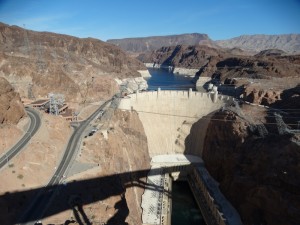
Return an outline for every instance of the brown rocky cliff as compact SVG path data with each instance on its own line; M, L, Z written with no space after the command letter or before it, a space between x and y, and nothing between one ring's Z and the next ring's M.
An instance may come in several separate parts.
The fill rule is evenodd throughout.
M268 83L266 86L266 81L264 81L264 84L255 84L247 85L244 91L243 97L246 101L257 104L264 105L274 108L279 109L286 113L282 115L287 123L292 124L293 129L297 128L297 124L300 119L300 114L299 110L300 106L300 84L299 84L292 88L282 90L282 86L277 87L273 84L276 88L268 88ZM289 81L293 86L299 82L300 82L300 79L296 79L294 78ZM288 83L284 85L289 85Z
M279 135L275 133L270 134L264 138L260 136L257 130L250 129L250 123L231 111L223 110L215 114L209 124L205 139L202 157L208 170L211 174L220 184L221 190L239 212L245 225L256 224L281 225L293 225L300 224L299 216L300 212L300 201L299 197L300 183L300 146L293 139L294 135Z
M163 47L150 53L141 54L138 59L145 63L156 63L164 66L168 66L199 69L198 75L211 77L219 80L223 83L227 80L232 78L261 79L286 78L299 77L300 69L300 55L285 55L281 51L274 49L264 51L256 55L252 56L246 54L242 54L242 51L231 49L214 48L202 45L187 46L181 45L176 46Z
M25 116L25 112L24 107L21 101L19 94L15 92L12 86L10 85L8 81L3 78L0 77L0 124L6 123L17 124L20 119Z
M136 71L146 69L142 63L126 55L122 50L115 46L96 39L88 38L83 39L54 33L29 31L15 26L10 26L0 23L0 76L5 77L11 82L16 83L16 89L22 96L29 97L44 97L50 92L57 92L65 94L67 99L78 102L85 101L98 101L104 98L111 96L116 90L114 78L136 77L141 75Z
M166 66L181 67L190 69L191 68L200 68L207 65L214 57L218 58L222 58L225 53L224 51L213 48L203 45L196 45L192 46L186 45L176 45L178 46L163 47L150 53L145 54L141 54L138 59L145 63L155 63L160 64Z
M116 110L112 116L108 132L108 139L106 139L102 136L97 136L92 140L86 143L86 149L92 149L96 146L100 146L102 150L98 154L100 156L94 155L94 160L99 159L98 163L105 169L104 173L108 175L113 174L120 174L130 172L137 172L147 170L150 168L150 159L148 151L147 138L144 132L144 128L135 111L131 112ZM143 181L146 182L146 177L137 180L133 175L127 174L128 177L124 177L124 175L120 175L118 180L115 181L116 188L122 188L123 190L125 203L118 211L124 211L128 210L128 216L124 219L130 224L142 224L141 219L142 212L141 205L141 197L143 193ZM122 224L126 221L119 220L117 224ZM133 180L125 184L122 180ZM109 217L104 211L102 215Z
M102 137L100 140L104 151L105 159L101 163L106 169L106 173L110 173L114 174L130 172L137 172L147 170L150 168L150 159L148 151L147 138L145 134L143 126L136 111L129 112L116 109L110 123L110 128L108 131L108 139L106 140ZM146 181L146 177L136 180L135 176L128 173L128 177L120 176L121 183L125 180L129 180L133 181L123 185L126 204L123 207L128 207L129 213L126 222L130 224L142 224L141 217L142 213L141 204L141 197L144 191L142 183ZM118 221L120 225L124 221ZM126 208L120 210L126 210Z
M82 153L77 159L79 163L97 165L94 169L73 176L68 179L73 180L87 180L87 182L82 182L79 186L73 187L73 185L66 186L68 189L62 195L57 197L52 204L53 208L48 210L55 210L60 207L65 208L69 208L69 202L72 196L79 196L83 202L88 201L93 198L89 205L84 206L86 212L95 212L92 214L87 214L88 218L91 223L120 224L129 224L131 225L142 224L141 217L142 213L141 204L141 199L144 189L146 180L145 176L150 167L150 159L148 151L147 139L144 130L143 126L136 112L131 112L116 110L109 108L102 117L108 116L109 120L107 127L107 139L101 132L101 130L97 131L93 136L83 139ZM73 213L68 211L59 223L64 223ZM89 179L96 180L89 183ZM52 220L46 223L53 224ZM58 224L57 219L55 224Z
M216 65L217 69L213 75L213 77L217 77L223 81L227 78L238 78L242 77L256 79L264 79L288 77L299 77L300 69L299 65L300 55L292 56L263 56L257 55L259 56L249 56L229 57L223 60L220 60Z

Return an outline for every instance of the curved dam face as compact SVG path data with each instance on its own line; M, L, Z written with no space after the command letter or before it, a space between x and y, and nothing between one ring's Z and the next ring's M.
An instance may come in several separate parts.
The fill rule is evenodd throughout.
M227 103L232 102L232 97L224 96L213 93L203 93L188 91L163 91L159 90L157 91L136 93L122 99L119 106L119 109L126 110L136 110L143 125L148 141L148 146L150 157L165 154L184 153L185 147L185 140L190 131L191 126L197 121L202 118L207 118L207 123L203 125L203 133L199 134L199 142L203 143L209 119L208 114L219 109ZM201 148L199 152L203 152Z

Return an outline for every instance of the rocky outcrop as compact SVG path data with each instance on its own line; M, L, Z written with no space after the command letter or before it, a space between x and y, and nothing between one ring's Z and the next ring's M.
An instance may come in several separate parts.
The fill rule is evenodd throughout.
M3 78L0 77L0 125L4 123L17 124L19 120L25 116L25 112L24 107L21 101L19 94L15 92L13 87L10 85L8 81Z
M256 56L277 56L286 55L286 52L282 51L284 50L276 49L266 49L268 50L264 50L255 55Z
M145 134L143 126L136 112L129 112L117 110L113 114L110 122L107 139L103 136L99 134L89 141L87 140L85 144L87 153L93 150L93 155L92 159L95 163L99 163L104 169L102 174L106 175L117 174L116 178L106 190L104 188L106 184L100 184L94 191L99 193L99 189L104 191L113 193L121 191L124 196L124 204L115 212L128 212L128 216L122 221L120 217L116 224L124 224L125 220L130 224L141 224L141 197L143 193L143 183L146 178L141 178L135 177L129 172L138 173L150 169L150 159L147 144L147 138ZM116 202L112 202L112 200L108 198L102 202L112 207L122 199L115 198ZM105 210L103 212L99 212L99 216L103 217L102 221L109 220L110 217ZM96 151L95 146L96 145L100 147L102 151ZM131 183L127 181L131 179Z
M298 77L300 70L299 65L300 55L294 56L280 56L274 55L267 57L263 54L259 54L258 56L248 57L229 57L223 60L219 61L216 65L217 69L213 75L213 76L222 80L223 81L227 78L238 78L242 77L254 79L267 79L271 78L294 77Z
M273 48L279 49L286 52L290 54L299 54L300 52L300 34L287 34L283 35L244 35L230 39L226 40L215 41L216 44L224 48L232 48L237 47L247 51L257 52L268 49L275 49Z
M148 52L159 49L159 48L164 47L180 45L195 45L204 44L210 46L214 46L214 44L210 38L205 34L194 33L190 34L173 35L163 36L158 36L138 38L113 39L106 41L116 45L128 52L135 53L141 53Z
M240 112L238 108L229 108L221 110L215 113L208 124L202 152L202 145L199 145L197 138L187 138L187 150L194 154L202 156L206 167L210 173L219 183L222 192L238 211L245 225L255 224L278 225L295 225L300 223L299 217L300 209L299 191L300 165L300 136L292 133L279 134L273 114L264 108L246 105L243 105ZM192 126L190 137L195 137L202 133L204 119L201 119ZM266 133L260 131L258 127L263 125L268 132Z
M220 50L202 45L193 46L179 45L178 46L164 47L147 54L142 54L136 57L148 66L153 64L153 67L166 68L171 69L172 72L181 74L194 75L198 72L204 76L208 75L210 72L215 70L215 66L216 62L225 57L226 53L225 51Z
M146 91L148 87L147 81L142 77L139 77L135 78L128 78L121 80L116 80L121 87L121 91L124 96L125 92L127 94L136 93L134 92L142 91Z
M77 223L100 224L142 224L141 217L142 213L141 204L141 197L145 188L146 177L150 167L150 159L147 144L147 140L142 123L139 119L137 112L133 111L131 112L127 111L115 110L109 107L101 118L101 129L91 136L83 139L81 154L77 158L75 164L80 165L93 165L94 168L72 176L68 178L68 184L64 187L64 191L59 193L53 198L52 203L45 214L53 215L52 220L46 218L42 219L45 224L63 224L70 220L76 219ZM84 220L77 216L71 207L74 200L82 204L81 215L85 216ZM57 212L66 211L63 215Z
M152 63L159 64L162 66L168 66L185 68L190 69L200 68L201 66L205 66L209 61L211 57L222 57L223 52L216 49L201 45L201 46L196 45L192 46L182 45L176 45L178 46L163 47L148 54L142 54L137 58L144 63Z
M247 97L254 87L249 84L260 82L266 87L259 87L265 92L271 88L276 88L273 92L279 92L289 87L296 86L291 83L300 81L300 55L285 55L282 51L272 49L263 51L254 56L244 55L239 54L235 55L234 53L238 53L238 50L226 49L218 49L205 46L174 46L170 47L163 47L150 53L138 55L138 59L145 63L146 66L156 68L165 68L173 72L188 75L196 75L196 77L211 77L217 85L223 84L232 86L223 86L221 91L224 93L224 88L228 93L233 85L242 90L237 93L243 92L244 85L249 88L244 92ZM239 82L232 83L227 81L235 79ZM266 95L271 95L270 90ZM242 82L241 78L245 79ZM277 79L275 83L274 79Z
M251 103L268 106L273 108L280 109L287 112L289 116L286 117L291 118L300 118L300 114L296 116L297 113L300 106L300 78L289 78L291 79L281 79L277 82L287 82L287 80L293 85L289 84L287 85L295 86L295 87L283 90L282 86L287 84L276 84L276 81L273 82L274 89L269 87L273 84L268 80L263 80L258 83L254 83L245 85L245 87L243 95L243 99ZM289 118L290 124L297 124L298 122L297 120L293 120L293 123Z
M117 89L114 78L138 77L141 74L136 70L146 70L146 68L141 62L129 57L119 48L111 44L92 38L84 38L82 39L70 36L45 32L36 32L23 29L19 27L7 25L0 23L0 76L7 78L8 81L16 83L16 90L23 96L32 98L37 97L44 97L50 92L56 92L65 94L67 100L79 102L97 101L101 99L106 98L114 94Z
M253 87L247 87L244 92L244 100L248 101L248 102L261 105L265 105L269 106L270 105L281 98L280 97L281 92L279 91L269 90L252 88Z

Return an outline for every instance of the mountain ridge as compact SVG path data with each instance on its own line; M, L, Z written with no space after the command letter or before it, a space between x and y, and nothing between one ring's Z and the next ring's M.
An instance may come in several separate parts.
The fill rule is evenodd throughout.
M136 53L147 52L155 50L161 47L164 47L180 45L188 45L205 44L209 46L214 46L213 41L209 38L207 34L195 33L187 33L185 34L172 35L160 36L153 36L137 38L111 39L107 40L108 43L111 43L116 45L128 52Z
M300 53L300 34L279 34L269 35L265 34L243 35L223 40L212 40L208 34L200 33L187 33L181 34L160 36L138 37L127 38L117 39L110 39L106 41L109 43L115 44L124 50L130 53L142 53L159 49L159 48L180 45L206 45L210 47L223 48L240 48L245 51L248 51L254 54L264 50L271 49L279 49L284 51L290 54L295 54Z
M275 35L257 34L252 35L242 35L230 39L222 40L218 40L214 42L221 47L226 48L231 48L235 47L250 51L258 52L269 49L279 49L284 51L290 54L300 53L300 34L287 34Z
M14 87L20 93L21 97L44 97L51 92L56 92L64 94L68 100L77 102L96 101L106 98L114 94L112 90L117 90L117 85L114 79L117 78L121 79L131 77L141 76L138 70L146 70L146 67L139 61L130 57L121 49L113 45L94 38L80 38L68 35L46 32L38 32L29 30L16 26L10 26L0 22L0 77L4 77L11 83L15 83Z

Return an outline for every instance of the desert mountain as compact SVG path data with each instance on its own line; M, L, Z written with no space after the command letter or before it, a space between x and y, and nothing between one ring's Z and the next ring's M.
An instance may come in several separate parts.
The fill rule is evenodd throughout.
M120 47L124 50L130 53L144 53L150 51L156 50L162 47L166 47L180 45L207 45L208 47L223 48L231 49L236 53L243 50L242 54L250 53L254 54L264 50L271 49L278 49L284 51L289 54L300 54L300 34L267 35L245 35L237 37L231 39L214 41L206 34L193 33L191 34L172 35L166 36L161 36L138 38L114 39L106 41L112 43Z
M97 101L112 95L116 90L114 78L136 77L140 75L137 70L144 70L146 69L142 63L129 57L119 48L111 44L103 42L99 40L90 38L80 38L48 32L37 32L28 30L15 26L9 26L0 22L0 76L5 78L14 86L21 96L33 98L38 97L44 97L50 92L60 93L65 94L66 98L76 102Z
M164 36L155 36L149 37L135 38L115 39L107 40L107 42L114 44L118 46L124 50L131 53L139 53L151 51L164 47L180 45L195 45L204 44L210 46L214 46L213 41L205 34L193 33L191 34L172 35Z
M229 78L239 78L243 77L248 78L263 78L268 79L272 77L280 78L285 77L299 77L300 69L300 55L286 55L280 50L276 50L274 49L260 52L259 54L252 56L246 55L242 56L240 51L229 49L218 49L205 46L181 46L163 47L150 53L141 54L138 59L145 63L150 63L159 64L163 67L173 66L171 67L183 67L189 69L198 69L198 75L202 76L206 76L219 79L223 81ZM237 51L239 55L235 54Z
M224 40L215 41L215 43L221 47L226 48L232 48L237 47L247 51L256 52L262 51L268 49L279 49L286 52L290 54L300 54L300 34L285 34L283 35L244 35L230 39Z
M197 73L202 75L200 76L211 76L216 69L215 65L222 59L226 59L227 52L214 48L209 47L204 45L196 45L192 46L184 45L179 45L177 46L163 47L150 53L140 54L137 58L144 63L152 64L156 67L161 67L163 68L171 66L173 69L178 68L183 68L190 69L196 71L200 71Z

